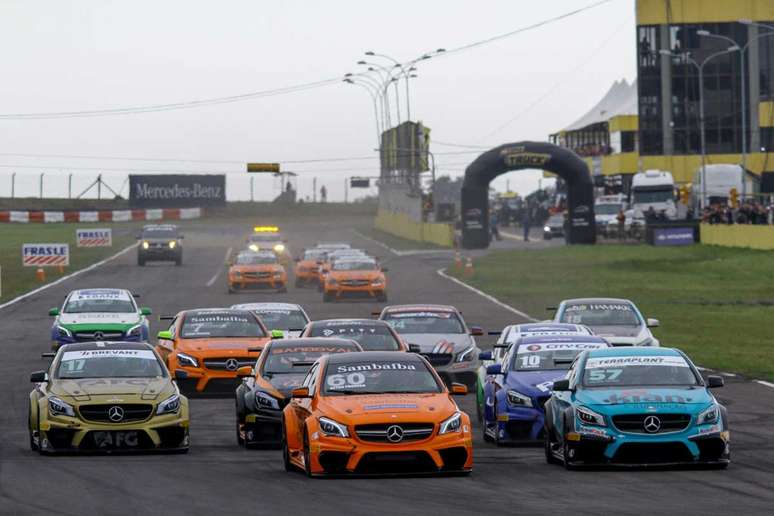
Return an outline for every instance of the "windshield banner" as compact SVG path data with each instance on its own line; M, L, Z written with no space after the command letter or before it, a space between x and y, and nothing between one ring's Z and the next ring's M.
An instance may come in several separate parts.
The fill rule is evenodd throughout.
M646 366L689 367L684 358L680 356L627 356L623 357L589 358L586 362L585 369L591 369L615 367Z

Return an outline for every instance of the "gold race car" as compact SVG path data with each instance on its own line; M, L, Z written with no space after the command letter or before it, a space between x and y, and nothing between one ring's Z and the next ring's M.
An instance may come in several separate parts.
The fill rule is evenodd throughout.
M42 454L61 452L121 452L149 450L187 452L189 445L189 422L188 399L182 396L163 362L149 344L131 342L89 342L62 345L56 353L45 353L44 357L53 357L49 370L32 373L31 377L34 387L29 398L29 439L31 449Z
M278 227L274 226L255 226L252 233L247 237L245 242L247 249L254 252L263 251L273 251L283 265L288 265L294 260L287 245L287 240L282 236Z

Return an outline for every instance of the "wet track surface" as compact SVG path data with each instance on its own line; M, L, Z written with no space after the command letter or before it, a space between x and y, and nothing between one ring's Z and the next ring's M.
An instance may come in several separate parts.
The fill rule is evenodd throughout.
M232 399L192 399L191 404L191 451L186 455L80 456L42 457L28 449L26 425L30 372L48 365L39 355L50 348L48 308L59 305L68 290L86 287L127 287L142 295L139 304L153 308L152 334L163 328L155 316L186 308L224 306L240 302L271 300L303 303L312 318L367 317L382 305L366 302L324 304L316 289L290 289L288 294L251 293L232 295L226 294L224 258L229 247L239 248L246 228L224 225L186 232L184 265L153 264L140 269L133 251L104 266L0 310L0 346L0 514L377 514L386 513L417 514L549 513L642 514L663 513L708 514L731 511L741 514L771 514L774 502L774 389L733 378L717 394L730 412L733 464L726 470L636 470L568 471L545 463L542 447L497 447L483 443L476 425L474 473L470 477L374 478L314 480L284 471L279 450L244 450L236 445ZM520 320L509 312L436 274L436 270L451 264L449 253L397 256L335 223L284 226L292 251L320 240L348 240L382 258L389 268L390 303L437 302L457 305L468 322L492 330ZM474 394L457 400L468 413L475 415ZM478 341L482 348L490 347L491 338Z

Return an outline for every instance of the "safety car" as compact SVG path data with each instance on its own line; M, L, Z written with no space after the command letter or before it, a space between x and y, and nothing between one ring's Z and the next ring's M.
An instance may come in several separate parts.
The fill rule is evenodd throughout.
M143 227L140 233L137 237L139 244L137 247L137 262L139 266L143 266L150 261L173 261L178 266L182 265L183 251L182 241L184 237L180 232L178 226L171 224L150 224Z

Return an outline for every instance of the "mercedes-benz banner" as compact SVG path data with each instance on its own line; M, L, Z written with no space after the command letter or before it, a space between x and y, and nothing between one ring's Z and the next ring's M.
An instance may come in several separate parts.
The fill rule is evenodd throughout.
M226 204L225 189L225 175L190 175L130 175L130 207L135 208L167 208L202 207L222 206Z

